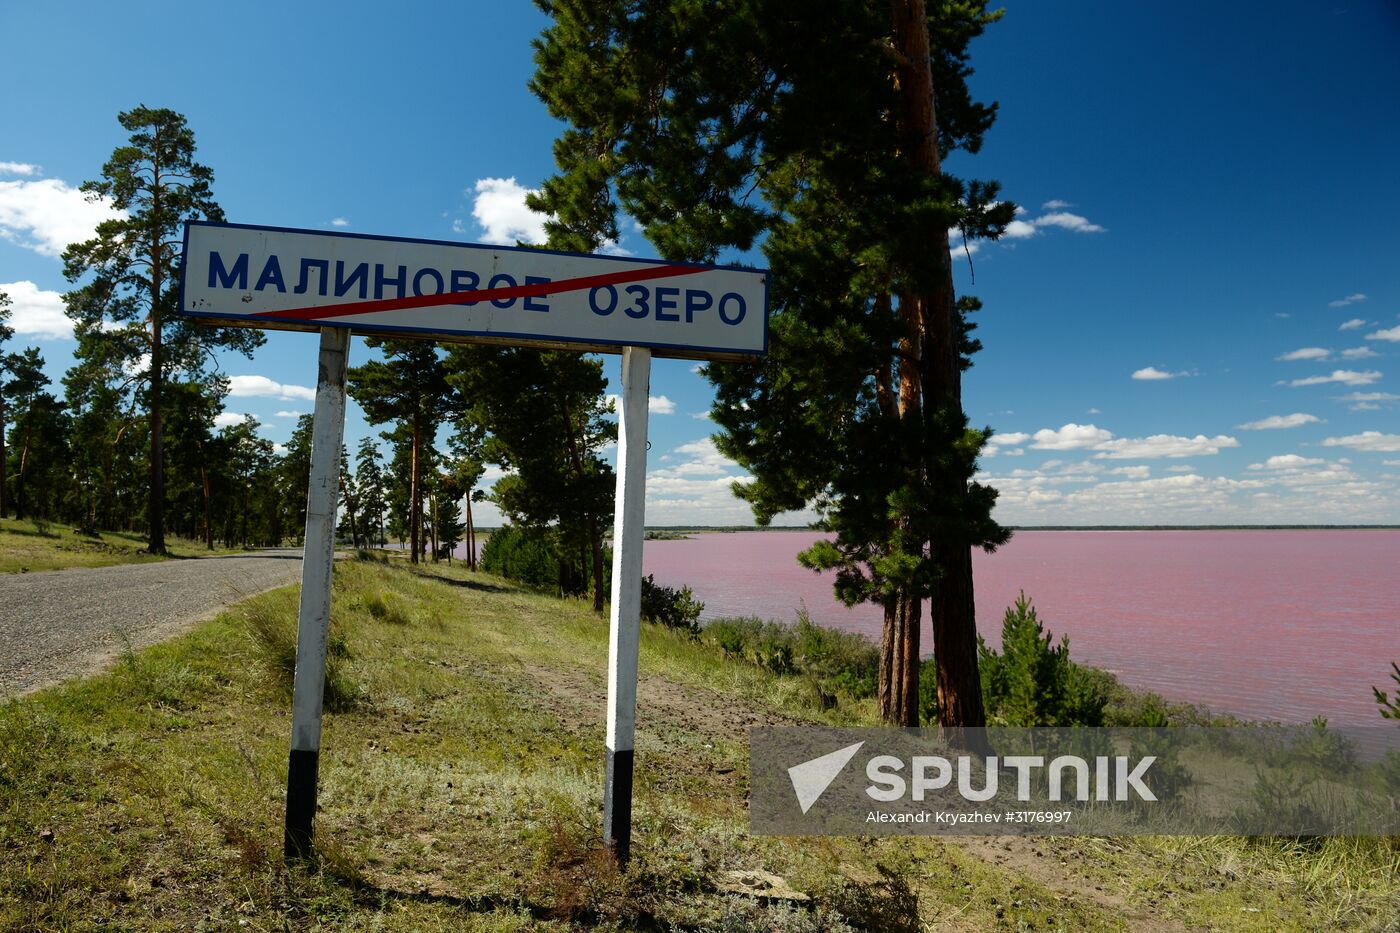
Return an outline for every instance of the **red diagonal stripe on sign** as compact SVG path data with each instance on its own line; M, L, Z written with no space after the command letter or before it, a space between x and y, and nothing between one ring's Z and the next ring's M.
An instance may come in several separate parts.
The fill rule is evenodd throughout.
M680 265L657 265L643 268L561 280L500 288L353 302L307 308L259 312L249 316L256 317L314 320L379 312L461 304L461 299L469 297L472 303L549 295L598 287L692 274L707 271L704 267Z

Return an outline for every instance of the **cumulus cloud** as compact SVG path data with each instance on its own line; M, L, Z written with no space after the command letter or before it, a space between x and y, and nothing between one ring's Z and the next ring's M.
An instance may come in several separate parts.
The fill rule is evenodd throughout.
M1349 402L1387 402L1400 400L1400 395L1384 392L1355 392L1342 396L1336 398L1340 401Z
M993 457L1001 455L1010 456L1021 456L1025 451L1018 448L1032 437L1027 432L1006 432L993 434L981 452L983 457Z
M1128 466L1118 467L1107 471L1107 475L1125 476L1134 479L1146 479L1150 474L1151 467L1145 465Z
M0 283L0 292L8 295L12 301L10 325L18 335L42 339L56 339L71 338L73 334L72 322L66 315L61 293L39 289L32 281L23 280L10 283Z
M1325 464L1324 460L1316 458L1306 458L1296 454L1272 456L1262 463L1249 464L1249 470L1262 471L1272 471L1293 470Z
M86 193L58 179L0 181L0 237L46 256L58 257L68 245L92 239L97 225L105 220L126 215L113 209L105 197L90 202Z
M1081 425L1074 423L1068 423L1057 429L1042 429L1034 433L1031 447L1046 450L1066 450L1088 448L1107 441L1113 437L1112 432L1099 428L1093 424Z
M332 227L343 228L349 226L349 221L343 217L337 217L328 222Z
M1341 324L1338 329L1340 331L1345 331L1357 329L1367 326L1368 322L1364 319L1360 318L1353 318Z
M1238 425L1239 430L1260 430L1293 428L1321 421L1318 417L1303 413L1295 413L1287 415L1280 415L1270 416L1263 419Z
M1330 447L1339 446L1363 452L1378 452L1391 453L1400 452L1400 435L1392 434L1385 434L1378 431L1365 431L1358 434L1324 439L1322 445Z
M1124 438L1106 441L1095 445L1093 449L1101 452L1095 455L1097 459L1140 459L1177 458L1198 455L1216 455L1221 449L1238 447L1239 443L1235 438L1223 435L1212 437L1197 435L1191 438L1173 435L1159 434L1141 438Z
M648 413L655 414L667 415L675 413L676 407L674 401L663 395L661 396L648 396ZM607 394L604 400L615 414L621 407L621 397L616 394Z
M1153 366L1149 366L1132 372L1131 378L1135 380L1148 381L1167 380L1190 375L1190 373L1185 371L1175 372L1160 370Z
M1058 199L1052 199L1042 204L1042 209L1049 211L1055 211L1074 206L1071 202Z
M1400 325L1387 329L1380 330L1374 333L1366 335L1365 339L1392 342L1400 342Z
M1362 346L1360 347L1346 349L1340 352L1339 356L1343 359L1358 359L1373 358L1379 356L1376 352L1369 347Z
M266 397L284 400L299 400L314 401L316 391L312 388L288 384L282 384L261 375L238 375L229 377L230 388L228 393L232 397Z
M29 176L38 174L40 170L38 166L28 163L22 163L6 161L0 161L0 174L5 174Z
M234 426L242 423L245 416L241 413L229 411L224 411L215 416L214 421L215 426L220 427Z
M1106 228L1091 222L1086 218L1080 215L1066 212L1057 212L1044 215L1034 221L1037 227L1042 227L1050 226L1068 230L1078 233L1093 233L1104 232Z
M482 229L483 242L507 245L512 245L519 241L541 245L547 238L544 226L546 215L530 210L525 203L526 196L535 191L519 184L515 177L505 178L483 178L476 181L472 214Z
M1377 371L1334 370L1330 375L1310 377L1292 380L1288 385L1295 387L1335 383L1351 386L1369 385L1379 380L1383 374Z
M1328 302L1328 306L1332 308L1341 308L1367 300L1367 295L1360 293L1355 293L1339 299Z
M1056 228L1078 233L1094 233L1105 232L1105 228L1090 221L1084 216L1063 211L1062 208L1070 206L1068 202L1054 200L1046 202L1042 207L1048 212L1034 219L1022 219L1023 212L1018 210L1018 218L1010 222L1004 229L1004 237L1011 239L1023 239L1033 237L1047 228ZM954 229L949 235L957 233Z
M1306 347L1288 352L1275 358L1279 361L1324 360L1330 358L1332 350L1316 347Z
M280 410L275 413L275 417L286 418L298 418L306 413L296 410Z

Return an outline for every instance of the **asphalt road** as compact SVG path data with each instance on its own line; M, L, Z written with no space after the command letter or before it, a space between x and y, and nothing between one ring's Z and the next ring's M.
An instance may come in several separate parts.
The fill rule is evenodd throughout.
M127 647L140 648L176 634L198 621L211 618L227 605L260 592L301 580L301 549L277 549L249 554L33 573L0 574L0 696L26 692L102 668Z

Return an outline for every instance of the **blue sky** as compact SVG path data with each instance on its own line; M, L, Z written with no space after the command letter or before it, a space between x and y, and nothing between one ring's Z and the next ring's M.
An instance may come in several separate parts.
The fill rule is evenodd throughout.
M973 46L974 92L1001 103L1000 119L976 157L956 156L949 171L998 181L1024 212L1006 240L958 253L958 288L984 299L979 334L987 346L964 381L969 415L1001 433L982 463L984 478L1003 491L997 515L1005 523L1400 522L1400 16L1393 2L1279 3L1251 9L1219 4L1008 3L1006 17ZM101 215L74 191L124 140L115 114L142 102L186 114L230 221L412 237L510 242L538 227L519 201L550 172L555 123L525 88L542 17L528 4L246 4L239 6L130 4L4 4L7 92L0 100L0 286L15 300L21 343L39 345L57 382L74 347L56 296L66 288L57 254ZM704 414L712 395L688 362L655 361L648 523L746 523L748 514L727 488L742 471L714 452ZM273 440L285 440L314 383L316 337L274 333L254 360L226 359L236 389L227 411L256 414ZM634 229L619 245L637 256L655 255ZM352 409L348 442L375 431Z

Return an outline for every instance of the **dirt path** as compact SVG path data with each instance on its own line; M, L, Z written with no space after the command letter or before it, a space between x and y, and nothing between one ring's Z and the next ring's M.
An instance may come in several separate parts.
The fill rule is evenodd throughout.
M300 579L301 550L279 549L246 554L0 576L0 697L31 691L71 677L100 669L128 647L139 648L169 637L241 599Z

